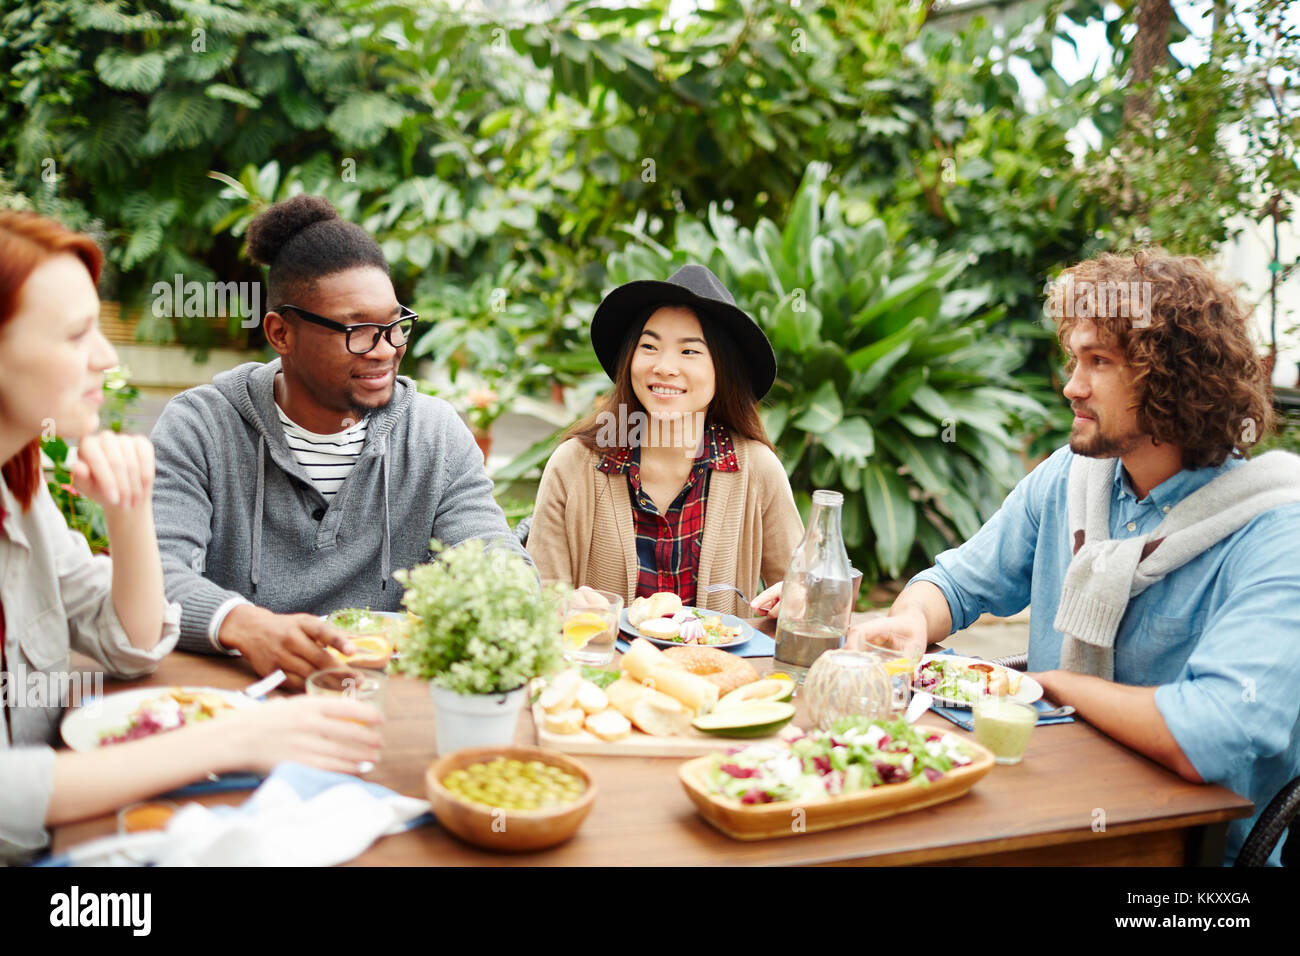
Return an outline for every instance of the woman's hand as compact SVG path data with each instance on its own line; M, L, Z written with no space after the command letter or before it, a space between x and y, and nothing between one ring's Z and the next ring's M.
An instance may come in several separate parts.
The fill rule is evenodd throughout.
M151 493L155 470L153 446L147 437L103 431L82 439L78 444L76 460L71 467L71 475L77 491L107 509L129 510L141 506L152 507Z
M356 774L362 761L378 762L383 740L376 727L384 721L381 712L371 705L339 697L308 696L273 700L256 707L245 708L202 725L229 745L231 769L249 769L268 774L280 763L293 762L329 771Z
M751 601L750 606L756 616L778 617L783 582L779 581L762 592Z

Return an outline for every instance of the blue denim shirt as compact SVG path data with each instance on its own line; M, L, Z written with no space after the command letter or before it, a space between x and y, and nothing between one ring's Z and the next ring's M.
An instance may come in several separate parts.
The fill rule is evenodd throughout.
M1285 784L1300 772L1300 505L1286 505L1263 514L1129 601L1116 636L1115 681L1128 685L1156 686L1155 703L1175 739L1202 779L1220 784L1256 802L1256 816L1230 824L1225 861L1231 864L1259 813ZM1038 671L1058 668L1062 635L1053 626L1071 554L1066 487L1072 453L1064 446L1017 484L996 514L964 546L938 554L935 566L911 579L934 582L947 597L955 631L969 626L984 612L1006 617L1031 604L1029 670ZM1117 467L1111 502L1110 533L1115 539L1150 533L1177 502L1243 461L1229 459L1219 467L1180 471L1138 501L1122 464ZM1268 862L1280 866L1280 845Z

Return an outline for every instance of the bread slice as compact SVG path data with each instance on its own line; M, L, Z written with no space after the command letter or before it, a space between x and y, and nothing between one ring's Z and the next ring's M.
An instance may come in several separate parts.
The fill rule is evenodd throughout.
M582 730L586 716L585 712L576 707L566 710L546 713L544 717L544 727L546 731L556 734L574 734Z
M574 668L562 672L553 678L540 696L539 703L546 712L564 711L574 707L583 679L580 672Z
M598 713L594 713L587 716L584 726L590 732L601 739L607 741L614 741L629 737L632 729L631 724L625 716L613 708L609 708Z
M638 627L643 635L663 640L673 640L679 636L679 626L669 618L654 618L642 622Z
M584 680L579 687L576 701L578 706L587 714L595 714L603 711L610 707L608 696L600 687L589 681Z

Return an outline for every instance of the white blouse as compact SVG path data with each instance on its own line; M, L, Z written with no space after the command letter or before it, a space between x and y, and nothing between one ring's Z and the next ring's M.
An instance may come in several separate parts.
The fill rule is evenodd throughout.
M71 685L70 654L73 649L94 658L112 677L131 678L151 673L179 638L180 604L166 604L160 641L148 652L134 647L119 621L111 596L112 564L108 555L93 556L83 535L69 528L43 482L26 513L0 477L0 502L5 512L0 539L0 600L5 618L5 671L0 674L0 862L21 862L49 843L44 823L52 791L55 742L66 701L57 700L57 690Z

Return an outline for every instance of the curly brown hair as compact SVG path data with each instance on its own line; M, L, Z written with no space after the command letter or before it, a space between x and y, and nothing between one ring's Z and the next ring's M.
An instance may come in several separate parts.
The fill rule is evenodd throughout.
M1190 469L1221 465L1229 456L1244 457L1248 449L1272 430L1274 420L1269 383L1247 329L1248 314L1232 287L1195 257L1171 255L1158 248L1130 254L1105 254L1065 270L1052 288L1047 309L1058 325L1058 337L1067 356L1069 336L1082 321L1094 321L1101 341L1123 352L1137 391L1137 426L1156 441L1182 448L1182 467Z

